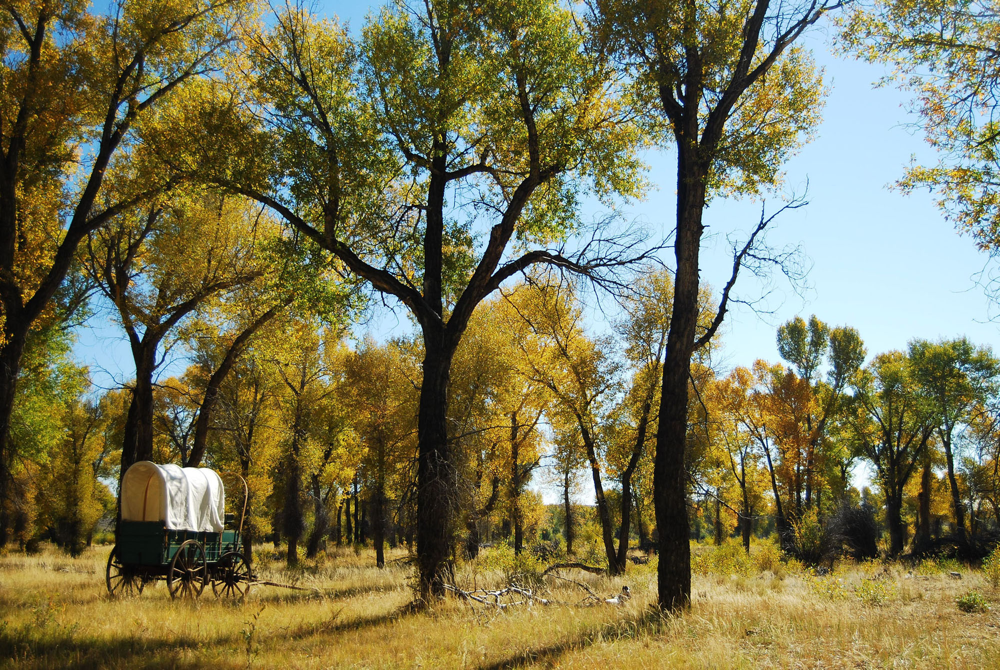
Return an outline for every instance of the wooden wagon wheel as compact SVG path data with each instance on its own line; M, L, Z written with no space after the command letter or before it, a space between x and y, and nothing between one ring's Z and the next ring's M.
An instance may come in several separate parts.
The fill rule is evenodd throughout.
M124 596L128 597L141 594L144 584L143 580L133 567L124 565L119 558L117 547L113 547L109 557L106 570L106 583L108 591L111 596Z
M216 597L224 597L242 599L249 592L251 577L250 567L244 559L243 555L237 552L227 552L220 557L216 574L216 578L212 580L212 588Z
M207 578L207 568L204 547L195 540L187 540L181 544L170 563L167 575L167 586L172 598L183 597L197 598L203 591Z

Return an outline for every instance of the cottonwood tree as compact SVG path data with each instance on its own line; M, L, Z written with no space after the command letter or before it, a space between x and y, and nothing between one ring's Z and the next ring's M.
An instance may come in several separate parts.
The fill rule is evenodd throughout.
M765 467L758 427L753 422L755 408L746 406L754 402L751 376L746 368L740 367L708 387L706 403L711 409L717 459L726 473L725 479L735 482L739 493L736 513L744 550L749 553L755 513L761 506L761 491L763 487Z
M905 535L902 514L904 488L918 465L934 432L935 416L933 409L919 391L912 362L901 352L896 351L877 355L872 362L857 373L852 381L854 411L848 420L857 451L874 465L877 481L885 499L887 526L889 530L891 555L896 556L904 549Z
M708 332L697 336L700 259L704 211L713 196L755 193L775 183L781 164L817 124L823 89L820 75L805 52L791 46L805 30L838 4L826 0L775 4L768 0L742 0L732 3L657 1L637 4L623 0L592 0L592 17L602 42L633 75L635 96L658 141L676 149L677 171L673 309L663 371L654 482L655 509L659 536L658 599L660 607L669 610L686 607L690 599L691 578L684 447L688 430L688 388L692 354L712 338L728 311L736 278L744 263L755 264L768 254L753 250L768 221L764 216L743 247L736 245L732 275L723 287L716 316Z
M256 280L265 274L260 246L277 229L244 199L197 191L184 193L175 191L170 198L120 214L89 234L83 264L115 311L119 322L126 333L136 369L132 400L124 430L121 474L133 463L152 458L154 434L154 373L161 364L164 344L182 322L211 298Z
M975 346L965 338L934 343L918 339L910 343L908 355L914 370L914 376L927 398L935 416L934 431L944 452L956 529L959 543L965 545L967 541L964 503L956 472L956 442L965 428L997 392L1000 382L1000 363L988 348Z
M826 451L835 449L828 439L828 428L836 418L842 406L849 381L864 362L865 348L857 331L849 327L837 327L832 329L813 314L808 323L800 317L796 317L779 327L777 337L778 354L795 369L793 374L806 386L799 392L805 392L808 397L783 403L791 412L785 417L784 421L801 422L802 426L793 432L802 439L796 440L796 450L786 450L785 457L793 466L795 475L793 491L796 517L813 505L815 496L817 507L824 482L824 461L833 466L834 459ZM801 386L791 379L782 379L785 388L793 393L792 387ZM824 365L827 369L826 379L821 375ZM785 431L790 432L791 426L786 426Z
M475 308L505 281L535 262L592 272L626 262L632 240L586 246L599 257L566 254L559 246L577 226L576 201L582 189L604 196L637 193L636 129L627 124L612 71L588 50L571 13L550 0L516 3L433 0L418 7L401 4L380 11L364 28L361 44L354 44L343 25L320 21L293 7L246 36L251 109L236 115L247 125L232 132L192 139L189 147L215 158L216 166L202 171L203 176L269 205L300 233L336 258L337 266L403 304L418 322L424 347L418 431L417 550L421 598L443 594L443 569L449 557L456 517L455 470L446 416L451 361ZM194 172L182 159L173 159L181 172Z
M11 455L11 421L24 348L30 331L43 316L71 268L79 243L110 219L170 187L172 178L157 170L136 168L136 161L150 166L138 131L152 111L173 101L186 83L210 73L230 41L230 29L247 4L241 1L207 2L113 1L104 14L94 14L74 0L15 1L0 6L0 40L3 50L0 78L4 83L0 113L0 302L4 314L0 347L0 499L6 499ZM8 516L0 509L0 546L7 541ZM117 182L113 194L103 187L109 177Z
M625 571L624 551L621 562L614 540L615 532L610 505L606 495L605 460L607 419L620 388L621 363L612 354L613 348L611 339L590 336L584 329L584 313L572 286L549 281L545 283L534 283L521 287L509 298L517 314L525 323L529 336L519 343L527 373L534 382L544 387L552 396L553 404L551 421L564 431L570 425L575 427L583 446L593 485L599 522L609 572L615 576ZM624 544L627 552L628 536L622 533L618 544Z

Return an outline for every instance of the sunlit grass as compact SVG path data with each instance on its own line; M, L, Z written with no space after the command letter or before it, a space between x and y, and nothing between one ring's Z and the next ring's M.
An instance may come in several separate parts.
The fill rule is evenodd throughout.
M420 612L406 606L412 601L412 570L403 551L390 552L387 570L377 570L370 551L339 550L290 572L265 551L258 563L261 578L302 588L255 587L244 603L216 601L208 588L197 602L171 601L163 583L147 588L139 598L110 599L104 589L104 568L108 547L92 548L81 559L70 559L49 548L37 557L11 553L0 556L0 665L31 668L102 667L324 668L329 667L518 667L525 665L580 667L1000 667L1000 596L980 571L959 565L961 580L929 567L918 571L902 565L836 563L831 574L818 575L796 564L779 563L763 544L747 562L730 549L698 548L691 610L679 617L660 617L649 608L655 599L655 564L631 566L626 577L612 579L581 573L565 573L604 598L629 585L634 597L624 605L579 606L587 592L577 584L538 577L537 564L513 565L507 557L489 555L459 566L455 576L461 588L497 588L513 573L535 580L528 586L555 604L517 607L501 612L451 598ZM973 589L982 594L992 609L962 613L955 600ZM722 567L730 563L737 569L727 575Z

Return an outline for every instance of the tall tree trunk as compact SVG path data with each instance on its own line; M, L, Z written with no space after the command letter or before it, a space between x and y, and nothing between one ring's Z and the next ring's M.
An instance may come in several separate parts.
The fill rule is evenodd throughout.
M373 542L376 554L376 564L379 569L385 568L384 544L385 526L384 483L380 480L376 483L376 488L372 495L372 526Z
M418 419L417 508L417 558L421 599L428 603L431 596L444 596L444 579L451 548L457 484L447 432L447 409L451 359L455 348L445 344L442 329L432 325L425 325L424 331L425 353Z
M602 538L608 563L608 570L611 575L619 575L625 570L618 562L618 558L614 542L614 530L607 501L605 495L602 482L601 469L592 435L580 416L577 416L579 423L590 466L595 492L597 510L602 532Z
M298 561L297 546L302 533L304 524L302 517L299 464L294 454L290 454L286 461L285 476L286 476L284 502L282 513L282 532L287 542L286 564L290 567L297 565Z
M902 552L905 546L905 532L901 514L902 507L901 492L893 491L888 491L886 498L887 525L889 530L890 538L890 556L897 556Z
M522 484L521 477L521 469L519 461L519 445L517 411L510 414L511 471L510 501L511 518L514 534L514 549L515 555L519 555L523 549L523 525L520 501Z
M775 501L775 523L780 545L784 551L788 551L792 549L792 539L782 504L781 499L780 491L777 484L774 466L770 454L769 448L765 444L764 449L769 473L773 496Z
M353 521L353 525L354 535L352 539L354 544L361 544L362 529L361 528L361 514L359 500L359 484L358 475L356 474L353 481L353 489L352 493L353 511L354 516Z
M345 515L345 537L348 544L354 544L354 535L351 511L351 499L349 494L344 499L343 503Z
M359 544L364 545L367 543L369 526L368 513L369 505L362 502L360 505L361 514L360 519L360 523L358 524L359 536Z
M286 457L285 478L285 494L282 515L282 533L286 538L288 545L286 561L289 567L298 564L297 544L304 530L304 524L301 495L301 476L299 458L299 453L304 436L301 397L297 395L296 402L291 445Z
M342 501L338 503L337 511L335 533L335 541L337 546L342 546L342 525L343 503Z
M967 537L965 525L965 512L955 471L953 453L951 440L941 440L945 451L947 466L947 470L955 520L958 543L963 546L967 544Z
M12 523L10 517L11 489L10 485L13 450L11 431L11 422L15 400L17 383L26 337L19 328L13 328L8 314L4 330L8 340L0 349L0 549L8 542Z
M140 461L151 460L153 447L153 418L154 414L153 377L156 366L155 356L159 343L158 338L147 341L132 344L132 349L136 370L135 382L123 432L124 436L120 476L123 477L126 470L133 464Z
M742 507L740 517L740 522L743 545L746 553L750 554L750 548L752 532L752 514L747 489L745 485L742 488Z
M649 541L647 530L642 514L641 495L637 494L633 496L634 510L637 530L639 537L639 545L642 551L648 550L647 549Z
M931 540L931 527L930 523L931 505L931 500L932 472L930 460L926 459L922 467L921 486L918 496L918 526L915 541L915 546L917 550L921 550L929 544Z
M321 494L321 485L317 474L311 476L311 484L314 512L314 525L307 542L306 557L311 559L316 557L324 538L327 533L329 523L327 510Z
M571 473L568 468L563 474L563 498L565 522L564 532L566 544L567 555L573 555L573 548L574 534L572 509L570 493L571 493Z
M619 541L617 555L617 566L623 574L627 567L627 555L629 546L632 503L632 478L640 460L645 442L654 388L650 390L643 404L635 442L633 446L629 461L621 476L621 496L620 507L621 525L619 531Z
M690 604L691 582L690 533L687 509L687 482L685 456L689 405L688 388L698 315L700 241L703 231L702 217L705 204L705 184L708 169L701 164L697 142L699 133L696 103L674 127L678 138L678 168L675 252L676 263L674 299L664 364L654 466L654 506L659 538L659 557L657 587L659 608L670 611L685 608Z

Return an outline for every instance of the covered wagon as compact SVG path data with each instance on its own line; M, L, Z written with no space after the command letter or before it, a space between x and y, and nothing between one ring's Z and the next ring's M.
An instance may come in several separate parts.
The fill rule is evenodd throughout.
M216 472L207 468L182 468L176 465L159 465L146 461L133 464L125 473L121 487L121 518L116 544L109 557L106 575L107 588L112 595L140 594L146 584L163 578L172 597L198 597L210 582L216 596L241 597L248 592L252 576L242 552L242 517L237 529L226 529L225 492L222 480Z

